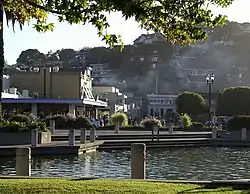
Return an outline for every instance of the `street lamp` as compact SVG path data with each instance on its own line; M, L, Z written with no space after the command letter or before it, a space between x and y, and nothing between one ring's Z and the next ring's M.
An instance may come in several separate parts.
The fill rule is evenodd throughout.
M208 109L209 123L211 123L211 102L212 86L213 82L214 84L215 75L213 74L207 74L206 78L206 82L208 86L209 91L208 92L209 96L208 103Z
M152 66L155 70L155 95L158 95L158 75L156 69L156 64L152 64Z

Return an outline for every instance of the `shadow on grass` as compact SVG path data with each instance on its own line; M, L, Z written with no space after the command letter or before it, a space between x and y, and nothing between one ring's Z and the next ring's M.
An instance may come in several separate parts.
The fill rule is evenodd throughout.
M239 193L244 194L250 194L250 184L245 184L235 185L229 184L209 183L211 184L206 184L201 187L198 187L193 189L189 189L182 191L178 192L178 194L198 193L209 193L216 192L213 190L220 189L221 189L221 193L224 192L233 191L237 190L238 191L242 191ZM220 192L220 190L216 191L219 192Z
M71 179L71 181L78 181L91 180L96 180L100 178L92 177L83 177L79 178Z

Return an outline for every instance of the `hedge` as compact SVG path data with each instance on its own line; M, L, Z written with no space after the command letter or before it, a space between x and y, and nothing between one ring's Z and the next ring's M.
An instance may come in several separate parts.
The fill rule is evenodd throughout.
M93 128L95 127L89 119L85 117L81 116L73 117L75 116L69 115L56 115L52 116L49 116L44 119L45 123L49 126L50 119L55 121L55 125L56 129L71 129L69 128L77 129L84 128L88 129Z
M16 114L18 115L13 115L8 118L8 121L13 122L11 121L26 123L28 124L33 122L37 121L37 118L33 115L28 115Z
M45 122L36 122L36 121L28 123L24 122L21 122L13 121L4 120L0 122L0 133L12 133L27 132L31 132L32 129L36 129L40 132L47 132L48 130Z
M240 129L245 128L250 129L250 116L246 115L241 115L239 116L235 116L228 121L227 125L227 129L230 130L242 130Z
M205 127L203 123L201 122L194 122L196 121L192 122L192 127L197 128L204 128Z

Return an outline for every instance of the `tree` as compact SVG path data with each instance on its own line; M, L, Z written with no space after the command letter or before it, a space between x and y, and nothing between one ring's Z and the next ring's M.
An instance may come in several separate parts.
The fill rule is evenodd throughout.
M3 10L14 17L10 17L21 24L23 24L33 18L38 22L33 26L39 31L45 31L53 28L53 24L47 24L47 14L52 13L56 15L59 21L66 21L71 24L75 23L80 24L90 23L97 28L99 34L108 44L112 45L120 41L120 37L112 34L108 34L106 30L109 25L105 12L120 11L126 19L133 18L145 29L162 33L165 38L174 42L185 43L196 42L202 40L206 37L206 29L207 27L211 28L225 23L225 17L221 15L217 16L213 15L207 4L214 4L223 7L230 5L234 0L187 0L181 1L159 0L154 1L150 0L139 0L135 1L119 0L121 1L111 0L107 1L103 0L21 0L17 1L13 0L5 0L2 4Z
M193 115L197 115L203 112L205 103L204 104L204 99L200 94L192 92L185 92L181 94L180 94L177 99L176 101L177 107L177 111L180 113L187 113Z
M40 52L36 49L28 49L24 51L22 51L17 60L16 59L17 64L28 66L29 66L29 67L37 64L38 63L44 63L46 61L46 57L45 54L44 54Z
M218 111L220 115L226 115L230 116L239 115L245 115L250 114L250 100L249 102L250 96L250 87L242 86L238 86L240 87L232 87L225 89L219 99L219 109Z
M20 26L21 29L24 24L25 22L29 22L31 19L35 19L37 22L36 26L40 26L45 30L49 30L54 25L50 24L46 24L47 14L47 12L31 5L26 3L25 0L21 0L17 1L13 0L6 0L0 2L0 117L2 117L2 88L4 68L5 63L4 54L3 28L4 14L5 14L7 22L8 26L9 25L9 21L11 21L13 29L16 22L18 22ZM41 1L39 0L32 0L34 4L35 3L41 3Z
M77 52L73 49L69 49L71 48L67 49L62 49L57 51L60 61L67 62L73 57L75 57L76 53Z
M135 1L121 0L97 0L17 0L3 0L0 5L0 78L0 85L2 88L2 78L4 63L3 34L3 19L4 11L8 21L12 21L13 28L16 21L21 26L32 19L34 19L37 23L33 25L37 31L42 32L53 29L53 24L47 22L48 13L55 14L60 22L62 21L66 21L70 24L84 24L89 23L96 27L99 35L108 45L113 46L117 43L121 42L120 37L116 35L107 33L107 29L109 24L105 13L113 11L120 11L126 19L133 18L140 24L140 26L148 30L152 30L156 32L160 32L167 40L180 43L193 43L205 39L206 36L205 27L214 27L225 23L225 17L220 15L215 17L214 18L212 12L207 8L209 3L224 7L230 5L234 0L185 0L181 1L159 0L154 1L150 0L139 0Z
M240 34L242 34L242 27L244 26L236 22L228 22L227 24L221 27L219 27L215 28L211 34L211 39L216 41L229 41L233 39L236 36Z

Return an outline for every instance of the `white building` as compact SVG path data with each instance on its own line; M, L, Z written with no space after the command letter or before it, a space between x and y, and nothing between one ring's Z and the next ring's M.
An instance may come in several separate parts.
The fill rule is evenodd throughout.
M10 76L8 75L3 75L2 92L2 98L4 99L9 98L13 99L22 98L27 98L28 96L28 92L27 90L23 90L21 94L17 89L17 88L12 87L11 89L10 78Z
M176 106L176 100L178 96L179 95L161 95L149 94L148 96L147 94L148 106L148 110L147 115L150 116L161 117L165 117L167 114L172 112L176 112L177 107Z
M94 78L96 77L103 78L110 77L110 70L107 66L107 64L91 64L89 65L92 69L92 75L90 75Z
M111 115L112 114L115 112L120 111L127 112L128 110L127 100L127 96L120 92L118 88L111 86L93 86L93 94L105 98L109 99L108 100L108 104Z

